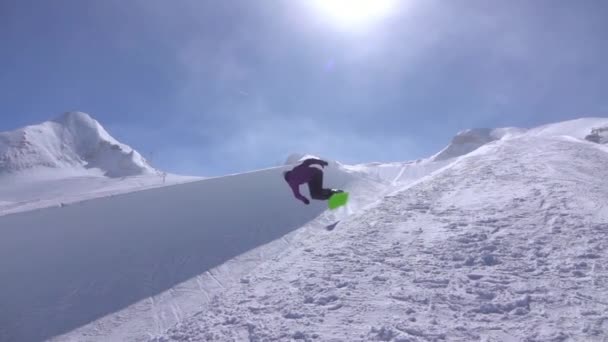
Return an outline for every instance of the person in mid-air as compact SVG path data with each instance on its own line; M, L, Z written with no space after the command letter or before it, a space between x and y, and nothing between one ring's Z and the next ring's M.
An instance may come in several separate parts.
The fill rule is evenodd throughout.
M333 194L343 192L342 190L330 189L323 188L323 171L311 165L320 165L322 168L328 165L327 161L311 158L305 160L299 165L295 167L290 171L284 172L284 178L292 190L295 197L299 200L308 205L310 203L309 199L302 195L299 190L300 184L308 183L310 194L312 199L321 200L328 200Z

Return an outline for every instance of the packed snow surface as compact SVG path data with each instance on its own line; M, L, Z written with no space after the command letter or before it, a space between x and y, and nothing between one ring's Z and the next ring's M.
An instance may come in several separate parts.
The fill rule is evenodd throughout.
M281 177L282 167L233 176L215 178L75 203L58 208L50 208L0 217L3 237L0 241L0 306L0 341L37 341L65 333L92 322L66 340L83 341L96 338L103 341L130 341L162 332L200 308L217 291L238 280L238 276L290 245L288 234L318 216L327 207L319 201L306 207L293 200ZM326 173L327 181L339 187L356 190L359 186L363 194L383 187L370 180L357 180L345 171L334 169ZM228 269L222 264L235 258L239 261ZM255 248L275 240L276 244L260 249Z
M325 184L351 192L349 206L336 211L326 211L325 203L315 201L308 207L293 199L280 174L287 166L135 192L0 217L0 341L292 341L605 341L608 336L608 251L608 184L608 146L588 135L603 135L608 119L592 118L549 125L534 129L471 130L459 133L445 150L427 159L403 163L345 165L333 161L326 169ZM286 163L293 164L307 155L291 155Z
M154 341L282 341L286 340L359 341L606 341L608 336L608 186L604 181L608 173L608 147L562 135L560 127L553 127L558 137L548 133L524 135L484 146L432 175L387 195L375 205L344 218L331 233L323 231L324 217L319 218L302 229L291 239L298 242L275 258L251 271L245 278L212 299L209 305L160 336Z

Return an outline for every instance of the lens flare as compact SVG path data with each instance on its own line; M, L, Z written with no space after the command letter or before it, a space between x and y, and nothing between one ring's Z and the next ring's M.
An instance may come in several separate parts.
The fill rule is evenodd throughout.
M311 2L316 10L336 24L345 28L357 28L371 23L385 17L395 9L397 0L312 0Z

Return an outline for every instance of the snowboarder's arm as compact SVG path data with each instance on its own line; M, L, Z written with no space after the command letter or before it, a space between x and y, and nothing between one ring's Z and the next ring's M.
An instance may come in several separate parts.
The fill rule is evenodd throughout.
M304 160L302 163L303 166L309 166L315 164L322 166L327 166L328 164L327 162L319 159L314 158L311 158Z
M305 204L309 204L309 200L304 196L300 193L299 189L299 185L294 185L290 184L290 186L292 190L295 197L296 198L301 201L305 203Z

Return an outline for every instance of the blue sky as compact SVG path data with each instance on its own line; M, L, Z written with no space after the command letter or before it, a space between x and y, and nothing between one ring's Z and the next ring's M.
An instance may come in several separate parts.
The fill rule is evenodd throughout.
M217 175L273 166L284 161L290 152L309 152L346 162L397 161L426 157L444 147L458 130L475 127L531 126L585 116L608 116L608 17L608 3L602 0L467 1L401 0L387 13L350 25L312 5L313 0L109 0L99 1L57 0L51 1L1 0L0 11L0 132L43 121L70 110L86 111L103 124L115 137L139 150L158 168L182 174Z

